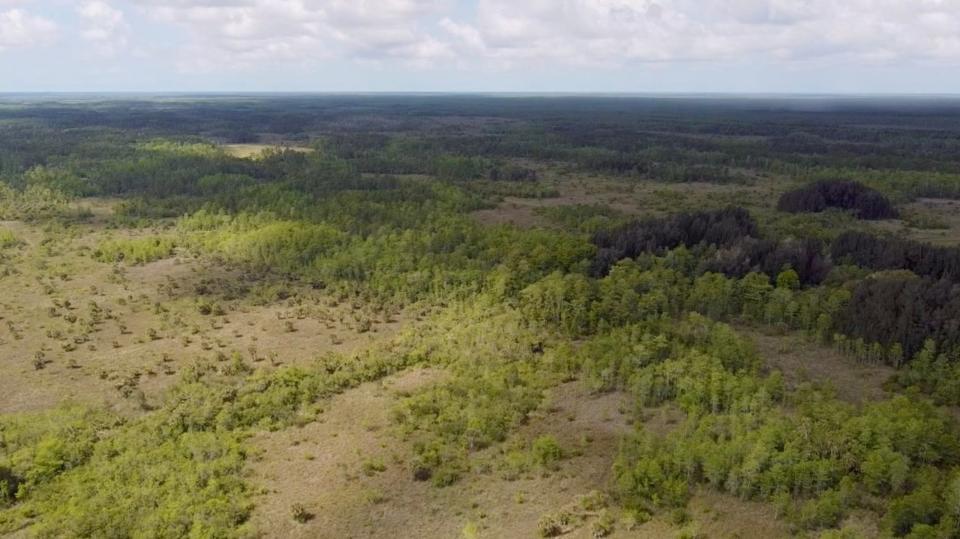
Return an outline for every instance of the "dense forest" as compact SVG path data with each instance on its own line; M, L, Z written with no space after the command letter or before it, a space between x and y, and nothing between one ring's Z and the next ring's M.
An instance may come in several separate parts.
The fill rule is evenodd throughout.
M384 95L380 96L216 96L62 100L37 96L0 99L0 332L0 463L0 534L46 537L460 536L714 537L732 529L739 536L960 538L960 221L960 104L950 100L788 100ZM777 528L760 531L745 516L759 512Z
M792 212L820 212L830 208L834 208L853 211L858 218L865 219L887 219L897 217L897 213L887 198L880 193L858 182L848 181L820 181L783 194L779 200L777 210Z

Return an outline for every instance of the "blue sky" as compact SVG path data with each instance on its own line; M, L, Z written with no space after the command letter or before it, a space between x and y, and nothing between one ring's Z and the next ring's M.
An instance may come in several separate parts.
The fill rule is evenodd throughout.
M856 93L960 93L960 0L566 0L0 0L0 91L422 91Z

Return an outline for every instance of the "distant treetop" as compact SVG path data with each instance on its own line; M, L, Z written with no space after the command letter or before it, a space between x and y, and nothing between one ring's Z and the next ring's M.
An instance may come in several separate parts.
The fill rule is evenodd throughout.
M817 182L783 194L779 200L777 210L793 213L810 213L821 212L829 208L836 208L846 210L853 210L858 218L868 220L894 218L899 214L886 196L856 181L829 180Z

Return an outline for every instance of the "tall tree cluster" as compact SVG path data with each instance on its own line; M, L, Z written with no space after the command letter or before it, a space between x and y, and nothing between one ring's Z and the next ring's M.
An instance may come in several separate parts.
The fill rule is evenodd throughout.
M897 238L887 238L865 233L852 231L843 233L832 243L831 252L833 258L839 261L846 261L864 267L877 270L889 270L902 269L909 270L918 275L960 282L960 248L935 246L930 244Z
M778 210L793 213L815 213L824 211L829 208L834 208L852 211L858 218L869 220L895 218L899 214L886 196L856 181L833 180L835 181L820 181L783 194L777 204Z
M593 274L605 275L612 264L623 258L634 258L643 253L659 253L681 246L691 247L702 244L720 247L733 244L744 237L755 237L758 231L756 222L747 210L739 207L731 207L720 210L682 213L662 218L637 220L612 230L596 232L592 241L599 249L593 268Z

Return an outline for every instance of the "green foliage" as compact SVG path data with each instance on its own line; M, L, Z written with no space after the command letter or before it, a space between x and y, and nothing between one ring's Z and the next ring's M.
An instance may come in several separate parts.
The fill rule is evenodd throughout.
M540 536L546 538L560 536L569 531L575 518L568 512L562 511L557 513L552 513L544 515L538 520L538 531Z
M295 521L302 524L310 520L312 516L306 509L302 504L296 503L291 506L291 516L293 519Z
M528 283L554 270L569 270L584 267L594 249L582 238L543 231L523 231L509 227L484 228L470 219L447 214L434 218L427 212L412 229L395 228L384 223L375 231L364 234L355 233L356 224L343 223L344 228L324 222L283 221L268 213L242 213L231 215L221 212L202 210L180 220L178 225L187 245L201 253L212 254L256 268L284 272L351 294L360 294L377 303L405 303L438 298L462 298L495 283L498 294L511 295ZM500 266L507 279L488 283L484 275ZM356 208L359 217L365 213L361 208Z
M586 233L593 233L599 230L613 228L626 222L626 216L620 212L604 205L594 204L575 204L573 205L545 206L536 208L536 212L562 228L570 231Z
M252 507L249 499L251 492L243 477L248 451L243 441L249 428L276 428L310 418L309 404L353 386L385 376L417 360L406 343L392 352L368 353L357 357L323 356L307 368L287 368L245 376L246 369L218 369L215 364L199 363L186 370L159 410L127 423L106 413L71 407L39 417L27 416L4 419L0 429L4 443L0 445L0 492L8 505L14 496L19 503L0 515L0 532L17 529L39 514L32 531L41 537L98 536L108 529L110 537L244 537L249 532L244 525ZM18 485L12 497L10 486Z
M4 183L0 182L0 220L24 220L28 221L61 217L78 217L79 213L71 213L69 205L69 197L59 191L53 190L48 187L39 185L31 185L22 191L13 188Z
M569 334L580 334L589 330L591 324L590 315L590 304L594 298L595 284L583 275L555 272L521 291L521 303L522 309L527 318L533 320L539 319Z
M274 221L255 217L246 219L242 216L232 220L226 228L205 235L194 241L200 243L206 251L215 253L232 262L242 263L254 268L293 273L309 268L319 257L331 252L344 243L345 235L328 225L285 221ZM183 227L190 227L206 218L201 214Z
M933 485L926 484L908 494L892 501L885 516L884 525L896 536L908 536L912 537L935 536L932 527L937 525L943 515L943 506L941 498L935 490Z
M481 535L480 534L480 528L478 524L474 521L469 521L464 526L461 532L462 539L479 539Z
M512 443L513 447L504 452L503 458L500 467L504 477L509 480L514 480L535 470L546 474L560 469L560 462L568 456L553 435L540 435L529 443Z
M443 485L454 481L465 466L471 453L506 439L507 434L526 419L542 400L544 390L555 381L556 376L546 369L547 361L537 347L542 347L542 337L523 327L522 319L516 311L498 309L493 312L484 312L490 307L476 304L469 311L451 314L452 318L438 321L432 332L436 337L426 339L424 343L432 343L424 360L431 362L444 361L452 373L448 379L420 390L401 400L392 415L405 435L413 439L418 458L416 465L422 474L433 477L435 483ZM467 315L473 322L468 328L459 323Z
M48 490L37 493L27 506L44 516L34 530L39 537L94 536L106 529L114 537L146 535L157 537L211 536L240 536L243 530L237 527L245 521L251 508L247 499L248 491L241 478L245 457L238 438L227 433L197 432L164 433L165 424L147 422L130 427L98 445L89 464L65 475Z
M220 173L203 176L197 182L197 188L200 194L204 196L213 196L225 192L234 192L253 185L257 183L255 178L248 175L240 174L229 174Z
M143 264L172 256L177 243L173 237L167 236L148 236L150 237L115 239L102 241L92 255L101 262L125 262L129 264Z
M550 435L543 435L534 440L531 447L531 453L535 464L542 468L550 470L555 469L560 461L564 458L564 452L555 438Z
M46 167L39 165L30 169L24 173L24 180L27 186L47 190L47 192L59 192L71 197L88 195L94 192L90 182L85 179L79 177L71 171Z
M486 199L499 199L503 197L512 197L532 199L546 199L559 197L560 193L557 188L539 181L526 181L522 182L508 181L475 180L463 186L469 191L482 196Z
M191 142L157 139L137 145L137 149L146 152L153 152L163 154L169 154L198 157L207 157L216 156L222 154L222 150L213 144L204 142Z
M849 488L831 489L824 492L814 499L810 499L802 504L799 509L797 518L801 526L808 529L815 529L835 527L846 513L849 497Z
M913 388L931 396L938 403L954 405L960 404L960 362L949 354L938 352L936 342L929 338L920 352L916 354L908 364L895 375L894 380L899 387L906 388Z
M104 412L90 410L76 405L65 405L48 412L0 417L0 469L5 470L3 484L0 488L6 495L0 497L9 500L27 497L35 490L42 487L61 474L86 463L92 454L101 430L114 426L119 420Z
M797 272L792 269L786 269L777 275L776 280L776 284L777 288L792 290L800 289L800 280Z
M651 269L645 270L630 260L622 261L613 267L608 275L599 281L591 280L580 274L566 274L554 273L531 285L521 292L520 308L528 318L571 335L587 334L600 329L622 326L630 323L679 313L687 299L687 294L690 286L688 278L659 261Z
M615 530L616 520L613 514L609 511L603 510L595 521L591 525L590 533L593 538L599 538L606 537L612 534Z
M616 479L615 491L621 503L632 508L646 507L652 509L660 507L683 506L689 498L689 486L686 479L670 458L658 439L652 436L639 433L634 437L626 440L614 465L614 472Z
M139 197L125 199L113 205L110 224L117 228L142 228L164 222L164 220L181 216L198 206L199 202L192 197L172 196L160 199Z
M468 180L483 177L489 167L483 160L471 157L455 156L448 155L435 158L433 166L433 174L441 179L454 180Z
M960 174L941 172L909 170L895 170L893 167L881 170L854 170L824 167L810 175L810 179L832 179L839 178L862 182L899 200L912 200L919 197L948 198L954 199L960 197Z
M640 433L623 447L615 469L618 495L629 506L648 510L656 507L682 505L689 485L701 483L743 497L773 500L784 494L794 501L788 514L805 528L833 527L864 499L858 493L867 492L883 496L902 496L890 506L885 522L892 533L903 535L919 524L938 526L951 497L923 486L950 480L946 471L960 463L960 446L954 424L940 411L928 403L903 397L873 403L861 410L812 394L789 394L793 411L785 414L782 381L775 377L759 378L755 362L741 360L748 356L736 335L717 324L705 335L703 330L712 326L694 318L673 335L680 343L661 361L641 360L626 374L631 389L641 403L652 407L671 400L686 412L687 419L664 440ZM615 335L629 342L645 343L644 333L626 332Z
M903 211L902 218L908 227L924 230L948 230L950 227L949 223L942 218L933 214L917 211Z
M8 249L14 247L21 244L20 240L16 236L12 231L6 228L0 228L0 249Z

